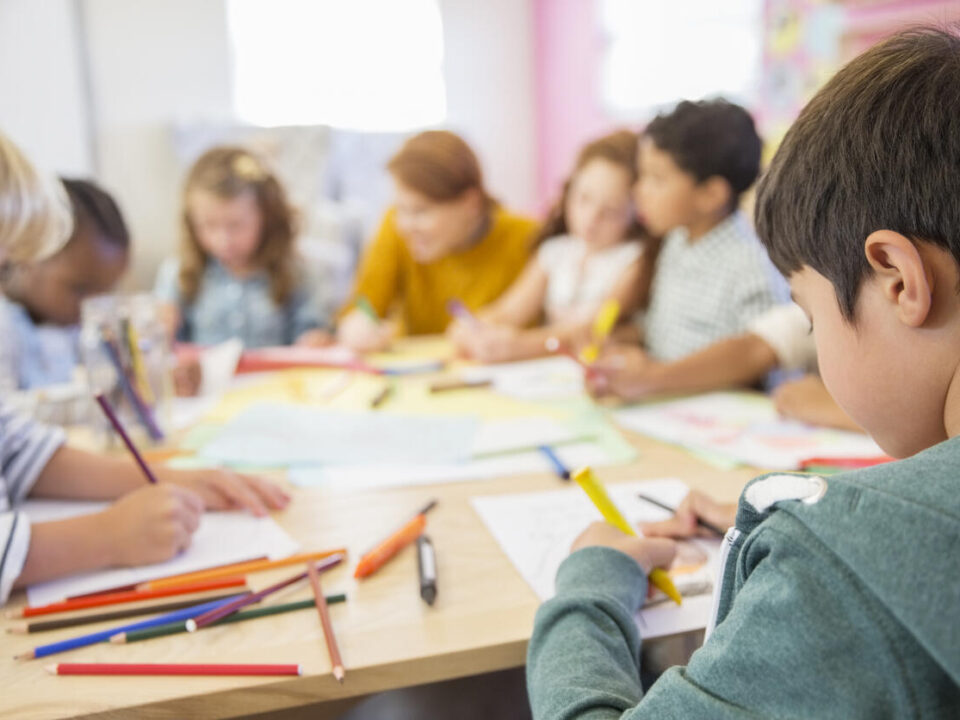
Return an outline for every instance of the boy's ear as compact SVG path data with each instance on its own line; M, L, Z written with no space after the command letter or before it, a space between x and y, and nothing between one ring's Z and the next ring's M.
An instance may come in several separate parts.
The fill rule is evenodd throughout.
M901 322L910 327L921 327L931 312L933 301L933 275L915 244L902 234L888 230L879 230L870 234L865 241L864 253L885 298L897 306L897 315Z
M715 215L721 213L729 206L732 195L732 188L727 180L719 176L712 176L697 184L697 203L700 211L706 215Z

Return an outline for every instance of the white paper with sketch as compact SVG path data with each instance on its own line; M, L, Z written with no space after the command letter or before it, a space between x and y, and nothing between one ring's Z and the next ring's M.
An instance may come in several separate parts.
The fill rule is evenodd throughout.
M648 404L615 411L612 416L622 427L695 450L703 450L761 468L791 470L799 468L802 460L814 457L876 457L884 454L872 439L864 434L815 427L781 418L770 399L754 393L716 392L664 403Z
M551 599L555 592L555 575L575 539L590 522L601 519L601 515L578 486L563 490L477 497L470 498L472 505L513 564L541 600ZM685 598L682 606L660 602L654 597L655 604L641 611L643 636L650 638L705 628L711 608L711 597L721 541L695 540L686 544L671 572L675 583ZM638 498L636 493L643 492L671 506L676 506L688 492L687 486L679 480L663 479L651 481L612 484L607 486L610 496L631 523L666 519L669 513Z
M330 489L351 489L389 487L478 480L516 475L553 472L553 467L541 451L529 451L469 460L461 463L413 465L390 464L291 468L287 478L297 486L320 486ZM599 467L621 464L630 459L595 442L587 441L567 444L552 449L567 467L575 468L587 465Z
M299 549L299 544L270 518L256 518L245 511L205 512L188 549L178 556L166 562L133 568L116 568L74 575L30 586L27 592L30 605L41 605L59 601L69 597L135 584L155 579L263 557L274 559L291 555ZM107 507L109 503L44 500L30 500L22 506L32 523L51 521L97 512Z

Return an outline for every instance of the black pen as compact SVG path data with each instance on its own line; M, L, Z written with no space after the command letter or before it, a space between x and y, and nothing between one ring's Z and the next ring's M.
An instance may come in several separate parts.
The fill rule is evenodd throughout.
M418 571L421 597L427 604L432 606L437 596L437 579L435 554L433 545L428 536L422 533L417 540Z

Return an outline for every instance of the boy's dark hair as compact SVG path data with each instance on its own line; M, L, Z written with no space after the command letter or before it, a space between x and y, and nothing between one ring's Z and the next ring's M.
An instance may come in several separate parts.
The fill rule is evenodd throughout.
M677 165L700 182L714 176L723 177L731 187L731 211L736 208L741 195L753 184L759 173L762 145L752 118L744 108L722 99L695 102L682 101L669 113L659 115L650 122L645 131L645 136L651 139L657 148L669 154Z
M904 31L878 44L843 67L808 104L787 134L758 188L755 226L774 263L786 276L808 265L832 282L844 317L853 323L859 288L871 271L864 253L864 241L874 230L885 229L947 249L960 263L960 38L944 29L925 27Z
M100 237L115 245L125 248L130 247L130 239L127 227L120 210L112 196L96 184L87 180L62 178L62 182L73 207L75 222L74 238L83 226L92 226Z

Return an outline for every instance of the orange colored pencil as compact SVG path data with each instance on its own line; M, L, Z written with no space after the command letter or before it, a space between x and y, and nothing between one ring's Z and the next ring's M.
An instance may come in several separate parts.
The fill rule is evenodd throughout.
M247 581L242 577L234 576L201 582L186 583L165 588L146 590L136 590L90 596L41 606L27 607L7 612L7 618L28 617L67 612L76 610L145 600L182 594L197 593L223 588L245 586Z
M273 569L325 558L335 554L341 554L346 555L346 549L342 548L297 554L285 558L274 560L259 560L240 563L144 582L137 586L139 590L149 590L163 588L188 582L196 582L230 576L240 575Z
M345 673L337 642L330 617L327 602L320 583L320 575L315 564L311 562L307 564L307 574L314 594L315 602L318 612L332 666L332 672L339 684L344 681Z
M361 558L354 573L354 578L364 578L375 572L406 546L414 542L425 529L426 519L425 514L418 514L406 524Z

